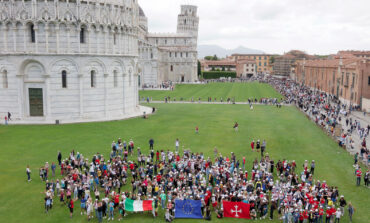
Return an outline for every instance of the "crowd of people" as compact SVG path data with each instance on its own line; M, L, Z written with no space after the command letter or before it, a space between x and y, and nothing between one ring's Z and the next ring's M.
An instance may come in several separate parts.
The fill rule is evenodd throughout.
M223 212L222 201L234 201L250 203L250 214L252 219L278 218L287 223L294 222L331 222L338 221L346 212L351 220L355 208L341 196L337 187L328 185L325 181L314 180L315 160L310 163L306 160L302 165L302 169L294 160L283 160L273 161L268 153L262 154L261 159L247 164L244 156L241 160L232 152L226 156L221 154L215 149L214 157L205 157L203 153L195 153L185 149L180 153L178 149L174 151L154 150L154 139L149 140L150 149L148 154L143 154L139 148L135 148L132 139L128 144L119 139L111 144L110 158L106 158L101 154L97 153L89 160L80 153L73 151L64 159L58 154L58 165L60 173L56 180L49 180L49 164L44 165L45 174L41 179L46 182L45 199L45 211L48 212L58 202L69 208L72 218L77 200L80 205L80 213L89 220L96 217L100 223L105 217L112 221L115 217L120 220L128 214L125 210L125 200L129 198L135 200L152 200L152 214L154 218L159 216L159 209L163 209L165 220L169 222L173 220L175 209L174 203L176 199L188 199L201 200L202 205L201 210L205 219L212 219L212 214L218 218L223 218ZM251 141L251 149L259 150L266 147L265 139L262 143ZM251 172L247 171L247 166L251 166ZM179 146L178 138L174 145ZM130 190L121 190L129 186Z
M365 125L349 116L353 109L353 107L342 103L337 97L320 91L316 91L288 79L270 78L267 79L269 84L271 85L280 93L285 97L284 102L288 104L294 104L300 109L311 119L331 135L337 137L339 145L344 147L353 152L356 146L353 137L356 133L360 141L360 156L356 155L360 160L364 162L366 165L370 163L370 153L367 147L366 142L370 132L370 124ZM356 163L358 160L355 159Z

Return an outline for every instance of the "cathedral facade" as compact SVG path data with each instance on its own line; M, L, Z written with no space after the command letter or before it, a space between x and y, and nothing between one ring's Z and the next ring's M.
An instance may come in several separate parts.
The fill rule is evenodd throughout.
M142 9L139 7L139 39L138 43L139 51L139 63L140 87L157 87L164 82L193 82L198 80L197 69L197 46L199 19L197 15L197 7L190 5L182 5L180 14L178 16L176 33L148 33L148 21Z

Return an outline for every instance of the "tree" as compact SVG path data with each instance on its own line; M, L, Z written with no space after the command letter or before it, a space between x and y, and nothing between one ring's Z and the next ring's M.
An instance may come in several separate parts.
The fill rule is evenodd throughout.
M270 60L269 58L270 62L269 60L270 64L273 64L275 61L275 57L274 56L270 56Z
M204 59L207 60L213 60L213 56L205 56Z
M223 65L222 70L223 71L225 71L225 67Z
M216 54L213 56L213 60L218 60L218 58Z
M197 71L199 77L201 74L201 64L199 60L198 59Z

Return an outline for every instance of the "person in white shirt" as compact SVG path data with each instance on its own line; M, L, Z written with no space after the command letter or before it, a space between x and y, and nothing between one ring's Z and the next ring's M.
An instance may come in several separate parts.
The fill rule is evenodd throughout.
M176 151L177 153L179 149L179 139L177 138L175 143Z
M26 170L28 182L30 182L32 180L30 174L31 176L31 171L29 167L29 166L28 164Z
M339 207L335 213L336 218L335 219L335 223L339 222L338 223L340 222L340 218L342 214L341 210L340 209Z

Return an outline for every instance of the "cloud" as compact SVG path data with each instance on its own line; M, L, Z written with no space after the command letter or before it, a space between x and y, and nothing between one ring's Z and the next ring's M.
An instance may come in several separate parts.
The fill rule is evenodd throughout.
M368 10L370 6L370 1L366 0L349 1L345 0L278 0L160 0L138 0L148 18L150 32L176 32L177 15L180 11L180 4L193 4L198 6L198 14L200 19L199 44L216 44L226 48L234 48L240 45L247 47L259 49L271 53L283 53L293 49L300 49L313 54L326 54L333 53L343 49L349 49L370 50L370 14Z

